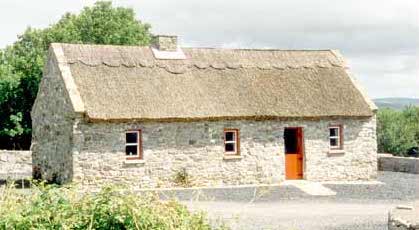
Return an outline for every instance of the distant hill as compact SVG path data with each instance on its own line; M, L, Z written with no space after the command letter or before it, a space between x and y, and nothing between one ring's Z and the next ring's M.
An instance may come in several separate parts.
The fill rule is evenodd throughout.
M379 98L377 99L373 99L374 102L378 108L390 108L400 110L407 106L411 105L419 107L419 99L413 98Z

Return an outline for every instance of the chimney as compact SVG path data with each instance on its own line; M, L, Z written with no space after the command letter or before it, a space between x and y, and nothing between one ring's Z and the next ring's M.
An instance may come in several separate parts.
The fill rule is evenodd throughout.
M157 49L160 51L177 51L177 36L165 35L157 35L153 37L152 45Z

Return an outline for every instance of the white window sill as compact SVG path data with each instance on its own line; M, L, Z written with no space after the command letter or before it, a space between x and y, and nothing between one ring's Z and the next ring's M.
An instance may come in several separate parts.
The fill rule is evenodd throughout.
M240 159L244 158L240 155L224 155L223 158L223 160L229 160Z
M328 153L329 156L334 155L340 155L345 153L345 150L341 149L333 149L335 150L331 149L333 150L329 150Z
M124 164L144 164L145 162L145 160L139 160L141 159L137 160L130 160L126 159L124 162Z

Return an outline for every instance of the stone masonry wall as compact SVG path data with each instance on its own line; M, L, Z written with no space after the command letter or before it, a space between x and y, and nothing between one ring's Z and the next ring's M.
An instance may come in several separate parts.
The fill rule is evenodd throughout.
M0 150L0 180L6 180L10 179L14 180L23 179L29 179L32 175L32 160L30 151L22 151L4 150Z
M378 169L381 171L406 172L405 173L419 174L419 158L409 157L402 157L394 156L390 154L378 154Z
M177 36L169 36L163 35L159 35L155 37L154 38L154 42L158 49L162 51L176 51L177 49Z
M375 124L375 118L369 119L351 120L293 121L215 121L211 122L133 123L88 123L79 120L74 127L74 146L73 151L74 173L73 180L84 185L100 185L106 183L127 183L135 188L170 187L177 186L174 181L175 175L184 168L191 177L193 186L217 186L247 184L274 184L279 183L285 179L285 165L283 132L285 127L303 127L305 143L304 163L304 179L319 181L338 180L366 180L375 179L377 174L377 164ZM144 161L133 164L125 160L125 131L131 129L142 129ZM223 148L223 128L240 128L240 147L241 159L225 159ZM344 152L334 153L329 152L328 128L330 124L344 124Z
M71 103L65 87L64 82L59 71L56 59L51 53L47 63L34 106L31 114L32 120L32 144L31 149L33 153L34 177L41 176L43 179L60 183L71 181L72 173L72 156L71 152L74 117Z
M364 180L376 179L377 175L377 151L376 128L376 119L375 116L370 119L362 120L342 120L316 123L308 128L308 132L305 133L306 159L305 158L306 168L306 179L314 181ZM343 144L344 148L343 152L336 151L334 152L329 150L328 133L327 129L329 124L343 124Z

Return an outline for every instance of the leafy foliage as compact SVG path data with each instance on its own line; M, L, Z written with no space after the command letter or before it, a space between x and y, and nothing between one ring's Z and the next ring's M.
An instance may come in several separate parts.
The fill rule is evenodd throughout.
M31 125L30 112L37 93L49 44L53 42L95 44L136 45L146 45L151 41L150 25L137 20L135 13L131 8L113 7L111 2L99 1L94 6L84 8L78 15L67 13L56 23L44 29L38 29L28 28L13 45L7 47L0 52L0 148L29 149L31 134Z
M390 109L382 109L378 111L377 118L378 118L377 125L378 149L379 152L383 152L392 153L396 155L405 156L409 148L419 146L419 107L415 107L406 107L403 111L399 111Z
M186 207L174 201L161 201L157 196L150 193L139 195L124 189L120 189L113 187L104 187L101 191L96 194L88 193L84 194L78 193L76 188L60 188L42 185L37 187L33 187L31 193L23 193L11 188L7 188L0 192L0 230L3 229L193 229L200 230L211 229L204 213L192 213L188 211Z
M187 171L186 168L182 168L182 169L176 172L174 180L175 184L184 187L191 187L192 185L192 181L191 177Z
M0 121L2 125L0 127L0 136L11 137L11 138L22 135L28 131L23 128L21 124L22 120L22 112L18 110L21 104L20 104L18 95L22 93L20 85L21 83L20 79L21 79L20 75L13 73L11 67L7 65L2 65L0 62Z

